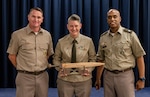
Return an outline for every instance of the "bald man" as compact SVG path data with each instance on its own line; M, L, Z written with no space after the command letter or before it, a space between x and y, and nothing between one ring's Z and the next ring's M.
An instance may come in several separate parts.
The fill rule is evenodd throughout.
M137 62L137 64L139 75L139 79L136 84L136 90L140 90L140 89L144 88L145 82L145 67L144 60L143 56L146 55L146 54L137 36L134 31L132 31L121 26L120 21L121 23L121 18L120 13L118 10L114 9L110 9L107 13L107 22L110 28L100 36L98 52L97 53L97 61L101 62L105 62L105 66L103 67L97 67L97 72L96 81L95 86L96 84L96 89L100 89L101 83L101 81L100 81L103 70L104 70L103 76L105 77L103 78L104 84L104 97L135 97L134 77L134 73L132 69L137 65L135 63Z

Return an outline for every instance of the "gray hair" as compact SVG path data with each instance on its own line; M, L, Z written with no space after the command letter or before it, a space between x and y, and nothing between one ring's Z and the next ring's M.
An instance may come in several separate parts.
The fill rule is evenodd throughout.
M42 9L38 7L33 7L35 8L31 8L29 13L30 15L30 12L34 10L39 11L43 14L43 10Z
M70 20L75 20L81 22L81 21L80 17L76 14L72 14L68 19L68 23Z

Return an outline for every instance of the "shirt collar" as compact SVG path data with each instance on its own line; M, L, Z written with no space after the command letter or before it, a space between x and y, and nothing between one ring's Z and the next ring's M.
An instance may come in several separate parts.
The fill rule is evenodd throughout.
M79 34L77 38L75 38L76 39L77 43L78 44L80 40L81 34ZM69 40L71 44L73 40L75 39L73 38L69 35Z
M116 33L121 34L122 34L123 30L123 27L121 25ZM110 30L109 29L108 32L110 36L111 34Z
M26 27L27 31L27 34L33 33L33 32L29 26L29 23ZM44 31L42 28L37 32L41 33L45 32Z

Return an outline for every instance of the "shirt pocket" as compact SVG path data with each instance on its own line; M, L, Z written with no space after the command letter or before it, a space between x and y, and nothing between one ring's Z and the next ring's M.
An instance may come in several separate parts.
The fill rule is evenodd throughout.
M48 45L46 44L40 44L39 47L41 50L47 50L48 49Z
M119 54L124 56L125 57L126 57L132 53L130 45L131 44L127 41L123 41L117 44L115 49L117 50Z
M39 47L40 52L44 55L47 56L48 55L47 51L48 53L48 45L46 44L40 44Z
M25 43L23 44L22 45L22 49L25 50L31 50L35 49L35 46L33 44L29 43Z
M110 45L106 43L105 44L103 43L101 44L100 45L100 49L101 53L104 52L105 52L105 55L110 56L111 56L112 52L112 50L111 45Z

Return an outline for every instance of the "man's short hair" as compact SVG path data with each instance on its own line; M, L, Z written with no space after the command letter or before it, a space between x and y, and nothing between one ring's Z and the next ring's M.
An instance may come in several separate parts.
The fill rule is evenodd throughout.
M35 8L31 8L29 13L29 15L31 11L35 10L40 11L43 15L43 10L42 9L38 7L33 7Z
M68 23L70 20L75 20L81 22L81 21L80 17L76 14L72 14L68 19Z

